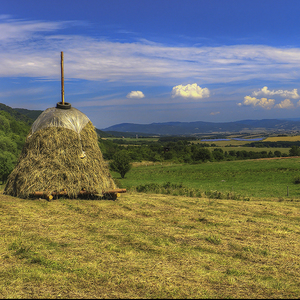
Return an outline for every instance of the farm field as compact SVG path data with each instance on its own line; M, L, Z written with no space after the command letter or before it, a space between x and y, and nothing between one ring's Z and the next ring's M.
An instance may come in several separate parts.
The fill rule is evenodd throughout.
M153 184L163 185L168 182L178 185L181 185L187 189L194 190L196 195L198 190L198 196L206 194L216 191L226 194L231 193L244 197L257 198L267 198L271 197L276 199L287 196L287 189L290 198L300 199L300 184L294 184L294 180L300 176L300 158L286 158L282 159L263 159L215 162L211 163L209 162L195 165L179 164L168 164L170 165L156 163L143 164L132 168L122 180L117 173L111 172L117 180L118 185L123 188L132 189L142 185ZM174 190L175 194L181 191Z
M294 136L283 136L271 137L267 137L264 141L276 142L279 141L300 141L300 136L298 135Z
M275 147L277 148L265 147L253 147L237 146L233 147L227 146L226 147L224 146L222 147L221 145L221 147L224 152L226 151L228 152L232 150L237 151L242 151L244 150L248 152L251 151L257 152L266 151L269 153L270 150L274 155L275 150L276 151L280 151L283 155L283 153L288 154L289 154L289 152L290 148L283 148ZM214 148L215 147L211 147L210 149Z
M224 152L233 150L238 151L242 151L244 150L248 152L251 151L259 152L264 151L268 151L266 152L272 151L274 154L274 151L280 151L283 155L283 153L288 154L291 147L248 147L243 145L253 142L250 138L259 138L262 136L252 136L247 138L251 140L235 140L231 139L227 141L217 140L212 139L211 141L204 141L200 139L196 140L189 140L193 144L207 144L210 148L208 149L212 150L213 148L220 147ZM148 138L138 138L140 139L132 138L103 138L103 140L119 140L123 146L132 145L138 145L150 143L148 144L157 143L159 139L156 137L150 137ZM288 141L300 141L300 136L286 136L278 137L268 137L261 141L263 142L267 142ZM233 137L242 137L242 135L236 135Z
M49 202L42 200L26 200L0 195L0 216L1 220L0 237L1 260L0 298L298 298L300 293L299 281L300 273L299 240L300 202L283 200L279 202L266 199L245 201L199 198L191 198L180 196L133 193L125 193L117 201L57 200Z
M195 140L197 141L192 141L190 142L198 144L201 143L205 143L209 145L214 144L219 147L231 146L235 147L242 146L250 142L248 141L231 140L225 141L207 141Z

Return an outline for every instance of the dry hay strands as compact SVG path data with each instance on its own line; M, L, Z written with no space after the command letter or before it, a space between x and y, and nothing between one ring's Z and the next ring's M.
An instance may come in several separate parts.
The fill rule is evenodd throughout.
M79 135L75 131L60 127L50 127L42 129L27 137L25 144L16 167L9 176L4 192L6 194L18 197L27 198L36 191L47 191L51 194L52 192L68 190L68 198L77 198L81 190L101 194L102 190L115 189L116 187L108 168L103 159L98 143L97 135L92 123L88 122ZM84 150L85 156L82 155Z

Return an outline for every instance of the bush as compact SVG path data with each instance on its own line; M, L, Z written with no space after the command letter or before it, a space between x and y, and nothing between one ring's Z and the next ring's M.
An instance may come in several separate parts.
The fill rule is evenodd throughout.
M294 184L300 184L300 176L298 176L294 178Z

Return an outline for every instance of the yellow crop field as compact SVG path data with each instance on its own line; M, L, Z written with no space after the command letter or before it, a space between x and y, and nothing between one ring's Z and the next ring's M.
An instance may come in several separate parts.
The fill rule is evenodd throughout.
M286 141L300 141L300 135L296 135L298 136L281 136L273 137L269 137L264 140L265 142L269 142Z

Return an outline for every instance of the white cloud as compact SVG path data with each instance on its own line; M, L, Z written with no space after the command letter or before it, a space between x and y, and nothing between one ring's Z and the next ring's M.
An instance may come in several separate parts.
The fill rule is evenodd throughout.
M0 15L0 40L3 44L4 41L25 40L32 37L32 35L36 35L37 33L55 31L60 29L69 23L70 24L72 22L52 22L34 21L12 20L4 15Z
M269 87L265 86L263 88L258 91L255 91L251 94L254 96L262 96L260 95L267 96L271 96L278 95L282 97L288 97L294 99L296 99L300 97L298 94L297 89L294 89L290 91L286 90L268 90L268 88Z
M210 93L208 88L202 88L195 83L194 84L180 85L173 87L172 92L172 97L180 97L196 99L206 98L210 96Z
M283 108L287 109L295 107L294 106L294 104L289 100L291 99L286 99L282 101L279 104L275 105L275 108Z
M130 91L132 92L128 93L126 97L129 98L143 98L146 96L142 93L144 92L138 91Z
M242 104L246 105L259 106L266 109L271 109L275 103L275 101L274 99L270 99L264 98L259 99L255 97L247 96L245 96L244 99L243 103L240 103L237 105L241 106Z
M0 19L0 77L14 76L37 77L59 80L60 68L60 50L65 52L65 80L72 78L91 80L102 80L149 84L157 83L174 84L174 82L195 80L204 84L215 83L227 83L236 81L257 79L262 80L289 80L300 78L300 48L280 48L258 45L240 45L213 47L174 47L141 40L137 42L115 42L105 39L74 35L58 35L60 29L69 26L73 26L75 22L52 22L16 20L5 16ZM297 90L280 92L276 91L270 91L287 98L294 99L298 97Z
M221 113L218 111L216 112L211 112L210 115L216 115Z

